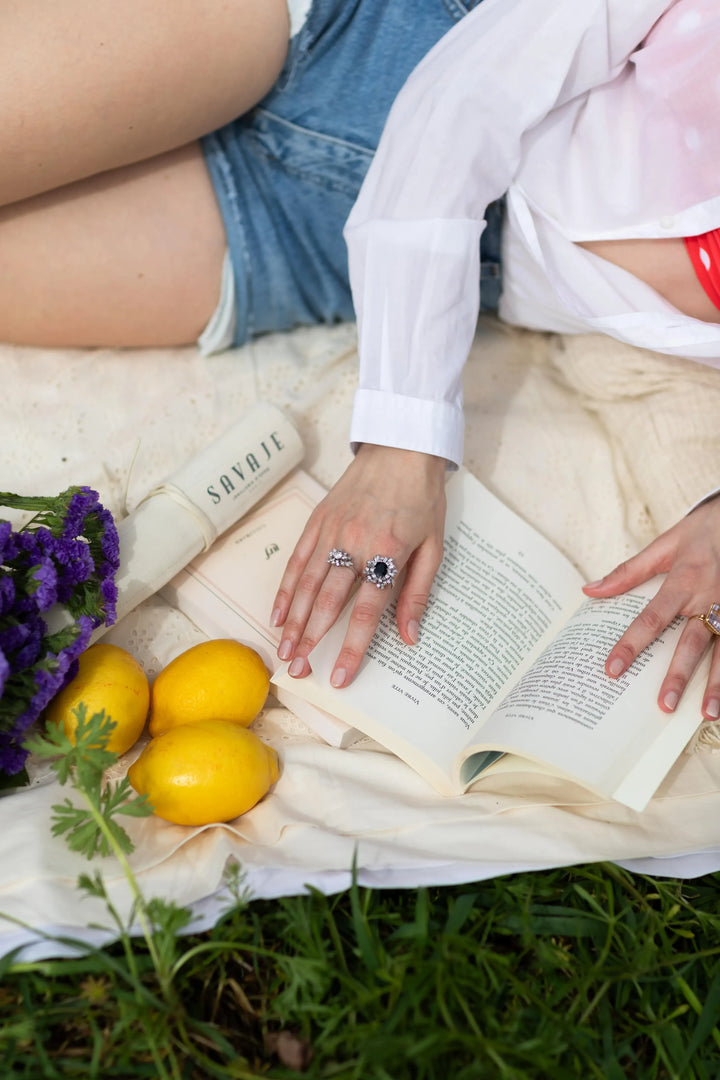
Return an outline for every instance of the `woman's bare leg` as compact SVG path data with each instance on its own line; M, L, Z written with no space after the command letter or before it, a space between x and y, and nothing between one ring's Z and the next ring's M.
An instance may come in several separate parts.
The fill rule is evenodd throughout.
M199 145L195 143L137 164L118 168L0 209L0 340L24 344L62 346L142 346L184 344L195 340L211 316L219 297L222 261L226 243L222 220Z
M5 205L95 174L181 147L248 110L272 86L283 64L288 44L287 0L33 0L0 0L0 205Z

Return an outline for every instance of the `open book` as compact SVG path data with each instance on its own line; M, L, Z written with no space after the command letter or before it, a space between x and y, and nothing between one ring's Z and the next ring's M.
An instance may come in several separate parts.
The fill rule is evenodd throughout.
M678 618L617 681L604 674L604 660L611 646L656 591L657 582L612 600L584 599L581 576L563 554L492 495L467 472L450 477L444 560L435 581L416 647L403 645L396 628L394 602L388 607L359 673L349 688L334 690L328 680L344 634L350 608L311 654L312 676L292 680L274 658L270 664L277 694L289 693L368 735L398 755L444 795L459 795L488 771L545 772L566 778L605 798L612 798L641 811L698 727L706 669L697 671L675 714L664 714L655 703L661 682L684 622ZM299 479L295 473L269 501L176 579L170 599L205 629L208 623L197 605L213 611L213 631L243 638L229 612L243 603L257 566L243 558L242 546L268 513L289 533L281 561L283 565L305 520L292 489ZM272 590L264 596L265 609L272 605ZM296 526L289 523L294 513L302 518ZM234 536L247 538L232 548Z

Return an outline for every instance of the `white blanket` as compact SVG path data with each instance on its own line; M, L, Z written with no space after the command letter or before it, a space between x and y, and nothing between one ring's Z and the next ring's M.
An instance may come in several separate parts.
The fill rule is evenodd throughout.
M132 862L147 895L163 895L194 906L200 927L211 922L222 908L221 874L229 857L241 861L253 895L267 897L300 892L308 883L328 892L348 886L355 853L360 883L381 887L468 881L509 872L608 859L649 872L689 876L720 868L720 753L707 748L682 758L644 814L598 800L570 784L535 780L532 789L513 789L510 780L483 781L462 798L442 799L402 763L367 741L345 752L326 746L272 700L254 726L282 755L282 776L270 796L233 824L194 829L174 826L155 818L128 822L136 847ZM466 372L466 464L486 485L567 553L591 580L648 541L718 482L716 418L720 411L720 376L708 368L631 349L599 338L568 339L511 331L491 323L481 326ZM52 494L70 483L90 484L117 514L130 510L151 487L216 436L258 398L288 409L307 446L305 467L321 484L330 485L349 459L346 437L356 376L355 327L344 325L271 336L226 355L202 360L195 349L139 351L56 351L0 347L0 358L6 384L0 490ZM66 794L53 783L0 799L0 911L28 925L0 920L0 953L25 944L24 956L55 955L64 950L41 936L55 930L100 942L112 935L86 926L107 920L100 902L79 899L74 883L87 864L49 834L50 806ZM182 615L154 597L112 630L106 638L131 649L152 678L167 661L201 636ZM127 913L131 901L117 864L109 858L101 867L116 906Z

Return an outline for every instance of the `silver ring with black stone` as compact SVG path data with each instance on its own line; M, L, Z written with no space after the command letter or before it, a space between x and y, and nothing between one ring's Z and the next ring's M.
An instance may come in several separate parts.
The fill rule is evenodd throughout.
M392 588L398 571L391 556L376 555L367 561L362 576L365 582L375 585L378 589Z

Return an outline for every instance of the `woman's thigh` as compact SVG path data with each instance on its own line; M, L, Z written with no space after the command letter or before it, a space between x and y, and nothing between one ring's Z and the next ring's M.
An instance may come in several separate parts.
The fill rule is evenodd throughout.
M287 52L289 28L286 0L111 0L24 0L0 5L0 206L105 171L185 145L241 114L258 101L275 82Z
M23 344L61 346L143 346L185 344L195 340L206 324L218 301L225 242L222 220L199 146L192 144L144 162L116 169L0 209L0 340Z

